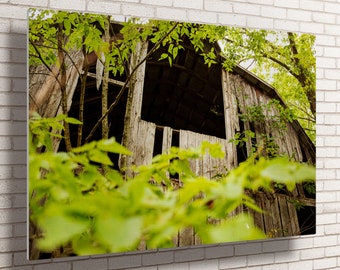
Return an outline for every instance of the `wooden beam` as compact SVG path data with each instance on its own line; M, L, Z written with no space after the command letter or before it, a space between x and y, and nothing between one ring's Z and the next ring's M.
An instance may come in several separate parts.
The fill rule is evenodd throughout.
M125 82L120 81L109 78L109 81L108 79L109 84L117 85L123 87L125 83ZM87 76L92 78L96 78L96 74L94 73L88 72Z

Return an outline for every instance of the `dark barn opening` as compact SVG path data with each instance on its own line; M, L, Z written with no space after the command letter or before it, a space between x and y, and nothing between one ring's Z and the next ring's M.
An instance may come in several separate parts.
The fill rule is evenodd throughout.
M146 121L155 123L160 126L168 126L176 130L188 130L202 134L210 135L225 139L225 128L221 79L221 66L218 64L207 67L202 56L197 55L192 46L184 48L186 50L179 50L178 55L170 67L168 60L159 61L161 54L166 52L166 48L161 48L147 61L143 93L142 113L141 118Z

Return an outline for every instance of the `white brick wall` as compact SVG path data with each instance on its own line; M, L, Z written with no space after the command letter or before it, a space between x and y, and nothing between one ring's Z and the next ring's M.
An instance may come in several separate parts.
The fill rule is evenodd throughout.
M90 270L95 269L182 270L260 269L265 270L340 269L340 114L340 34L340 1L333 0L169 0L71 0L0 0L0 269L35 270ZM317 37L317 107L318 111L317 124L317 165L318 169L317 174L317 236L270 240L262 242L240 243L140 253L85 257L30 262L26 260L26 169L25 135L26 129L25 117L26 87L26 52L27 10L30 6L107 13L111 13L117 16L145 16L154 18L184 20L206 23L213 23L315 33Z

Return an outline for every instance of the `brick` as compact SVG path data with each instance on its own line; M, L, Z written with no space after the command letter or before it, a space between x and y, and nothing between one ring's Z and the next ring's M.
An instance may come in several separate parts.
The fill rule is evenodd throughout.
M120 3L104 1L90 1L88 4L88 11L93 12L108 13L112 14L116 13L120 13L121 8L121 4ZM114 18L116 17L114 16L113 16Z
M336 193L334 192L318 192L316 195L318 203L319 202L325 203L334 202L336 199Z
M336 111L337 105L338 104L333 103L329 103L323 102L325 103L317 103L317 112L320 113L331 113Z
M203 0L188 0L184 1L180 0L173 0L173 6L176 8L196 9L198 9L202 10L203 8Z
M340 248L338 247L326 247L325 250L325 256L328 257L340 257Z
M6 195L0 194L0 209L7 209L11 208L12 204L12 201L13 199L11 195Z
M233 257L222 259L219 260L220 263L219 268L220 266L220 270L235 269L241 269L241 267L246 267L247 263L246 259L244 257L240 256L235 256L237 257Z
M317 22L333 24L336 22L336 15L327 13L315 12L314 12L312 16L312 20L315 22ZM325 28L326 27L325 29L327 29L327 26L326 24ZM325 31L327 34L327 30Z
M25 251L27 246L26 243L26 237L17 237L19 238L15 238L3 239L0 243L0 253L10 252L17 251Z
M296 251L288 251L290 252L285 251L283 252L275 252L274 256L274 260L275 264L286 263L295 261L299 261L300 259L300 253Z
M175 262L182 262L189 261L200 260L204 259L204 249L200 248L189 248L191 249L186 249L175 251L174 252L174 256Z
M339 190L340 180L330 180L328 181L324 181L324 190L331 190L329 191Z
M317 173L317 179L320 180L334 179L336 174L334 170L329 170L323 169L325 170L318 170ZM322 181L316 183L318 184L322 184L322 188L323 188L323 184L320 182Z
M325 100L323 101L329 102L327 101L331 101L335 102L340 101L340 91L329 91L325 92ZM327 84L330 85L332 84ZM333 83L332 85L334 85Z
M337 152L335 148L334 147L330 148L322 147L323 148L319 147L317 149L317 156L320 157L335 157L337 156ZM325 146L334 146L331 143L327 143L326 141L328 138L325 139L324 147Z
M300 262L296 262L288 263L288 269L290 270L294 270L309 269L313 269L313 261L298 261Z
M8 63L0 63L0 73L2 76L11 77L22 77L26 76L26 64Z
M0 224L8 224L16 222L25 222L26 220L26 209L22 208L20 209L0 209Z
M0 136L8 136L25 135L27 134L26 125L24 122L0 122ZM1 156L1 152L0 154Z
M325 225L325 234L327 235L340 234L340 224L334 224L330 225Z
M14 5L20 5L24 6L25 5L30 6L32 5L32 1L30 0L10 0L9 2ZM35 0L34 2L34 6L37 7L41 6L42 7L46 7L48 4L48 0Z
M262 254L261 256L255 255L251 255L247 257L247 264L248 266L257 265L268 265L268 264L272 265L274 262L274 257L273 255L269 253L270 254Z
M27 148L27 137L25 136L17 136L12 138L13 144L13 150L26 150Z
M340 4L338 3L332 3L328 2L324 4L324 11L331 13L339 14L340 12Z
M284 0L286 1L275 0L274 3L274 5L279 7L294 8L299 8L299 2L294 0Z
M285 8L281 8L270 6L261 6L261 16L274 18L277 19L286 19L287 17L287 11Z
M287 12L287 18L291 20L298 21L304 21L311 22L312 20L312 12L308 11L303 11L299 9L288 9Z
M324 56L327 57L336 57L338 56L340 52L340 48L336 47L325 47L324 50Z
M206 261L191 262L190 261L189 266L190 264L189 269L200 270L219 270L219 265L218 260L204 260Z
M10 32L10 21L8 19L4 19L0 18L0 33L6 33Z
M251 28L259 28L268 29L272 29L274 24L274 20L271 18L265 18L252 16L248 16L247 19L247 26Z
M131 255L127 256L119 256L111 258L109 258L109 262L108 263L109 269L122 269L127 268L138 267L142 266L142 255Z
M234 26L245 27L246 25L246 18L248 18L244 15L236 14L218 14L218 22L224 25L230 25Z
M7 8L0 8L0 18L21 19L23 19L27 17L27 11L28 7L27 6L17 5L9 5L11 6L7 6Z
M159 17L164 19L173 20L182 21L187 19L187 11L184 9L178 9L159 7L156 10L156 17Z
M301 250L300 255L301 260L313 259L318 258L323 258L325 254L325 252L324 248L315 248L311 249Z
M216 13L193 10L191 10L187 12L187 17L189 21L196 21L200 22L209 23L213 24L217 22L217 15Z
M205 0L204 3L204 10L208 11L212 11L219 12L228 13L233 11L233 7L232 4L226 1L214 0Z
M317 35L316 38L315 44L319 46L335 46L336 44L336 38L334 36L326 35Z
M292 250L296 250L312 248L313 246L313 238L310 237L306 238L308 237L300 239L295 239L289 240L290 242L290 249Z
M27 21L25 17L25 20L11 20L11 33L18 34L27 34ZM24 50L23 52L25 52Z
M316 60L316 64L318 67L319 68L336 68L336 59L328 57L318 57Z
M3 238L9 238L13 236L13 231L12 224L0 224L0 239Z
M149 265L160 264L172 263L174 260L174 253L171 251L167 251L163 252L153 253L144 254L142 257L142 265L147 266Z
M94 269L99 270L103 269L108 269L108 259L102 258L104 259L95 259L78 261L73 262L73 265L72 270L92 270Z
M158 270L188 270L189 268L189 263L175 263L173 264L159 265L158 268Z
M11 138L9 137L0 137L0 149L5 150L11 149Z
M335 258L323 258L325 259L321 259L313 260L313 269L330 269L337 266L337 259Z
M274 22L274 28L279 30L292 31L299 31L300 27L299 22L295 21L286 20L280 19L275 19Z
M48 5L52 8L57 9L74 10L83 11L86 9L86 2L82 0L75 0L71 2L60 1L56 0L49 0L50 4Z
M173 2L172 0L161 0L163 1L155 0L141 0L141 3L144 4L150 5L165 6L172 6Z
M12 254L10 253L1 253L0 256L0 268L5 267L13 266L12 265Z
M262 252L262 243L256 242L252 243L251 241L250 243L246 243L240 244L235 245L235 256L242 255L254 254L258 254Z
M304 0L300 0L300 8L305 10L322 11L324 10L324 5L323 1Z
M59 269L67 270L71 270L71 263L65 263L67 262L60 263L55 262L48 264L44 264L36 265L34 269L37 270L47 270L45 269L52 270L61 270Z
M235 13L239 13L249 15L255 15L259 16L261 13L261 9L259 5L250 5L246 3L245 4L241 3L238 3L233 6L233 10Z
M124 5L122 6L122 10L123 14L127 16L131 16L151 18L155 17L155 9L156 8L139 5L129 4L131 5Z
M206 259L221 258L229 257L234 255L234 249L232 245L222 245L220 246L210 247L206 247L205 250L205 257Z
M275 270L287 270L289 269L287 264L275 264ZM269 265L267 266L262 266L262 270L273 270L273 265Z
M26 237L27 235L27 224L26 222L24 223L17 223L13 225L13 231L14 237Z
M306 22L300 22L300 31L302 32L306 32L314 34L323 34L324 32L324 25L322 23Z

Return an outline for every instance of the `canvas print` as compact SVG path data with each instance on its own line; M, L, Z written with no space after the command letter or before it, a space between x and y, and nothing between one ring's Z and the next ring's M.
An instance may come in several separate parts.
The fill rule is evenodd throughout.
M314 35L306 34L138 18L117 19L113 16L52 10L30 9L29 14L28 48L29 62L29 85L28 138L29 258L33 260L86 255L136 251L254 240L310 234L315 233L315 76Z

